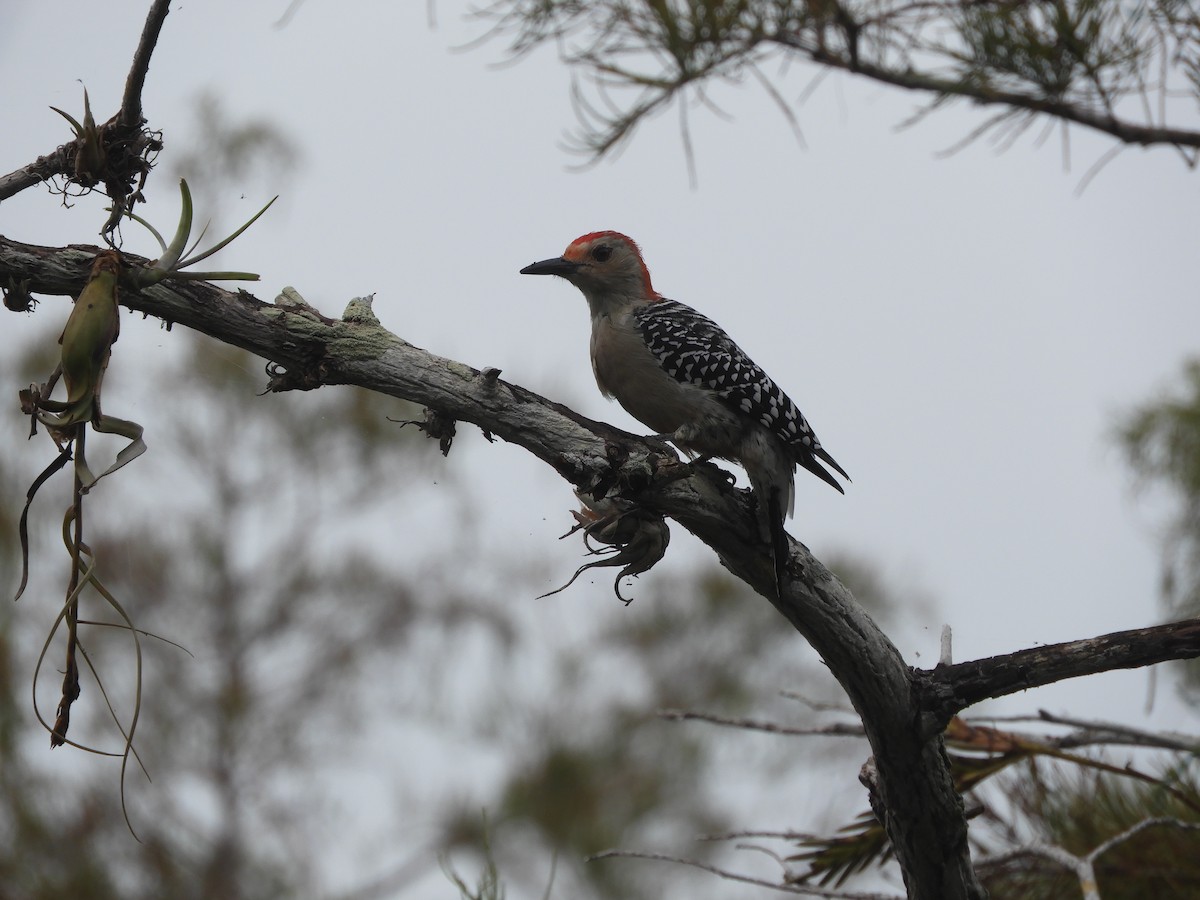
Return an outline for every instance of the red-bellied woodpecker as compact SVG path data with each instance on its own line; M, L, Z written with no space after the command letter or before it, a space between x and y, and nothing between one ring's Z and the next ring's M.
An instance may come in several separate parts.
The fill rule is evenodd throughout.
M522 269L521 274L558 275L573 283L586 297L592 318L591 359L596 380L603 395L617 400L631 415L690 454L733 460L744 466L758 501L760 521L774 557L777 586L781 588L788 548L783 522L794 508L794 472L798 464L844 493L842 486L821 463L826 463L849 481L849 476L821 445L799 408L751 358L714 322L687 305L664 297L655 290L637 245L628 237L612 230L585 234L572 242L561 257L536 262Z

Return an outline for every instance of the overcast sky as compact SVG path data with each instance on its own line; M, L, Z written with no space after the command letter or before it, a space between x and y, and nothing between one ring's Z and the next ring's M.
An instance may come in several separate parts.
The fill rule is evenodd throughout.
M1004 154L981 142L945 159L939 156L981 122L982 112L962 105L900 132L916 98L834 75L797 111L807 146L799 147L784 119L754 83L712 93L732 121L691 110L698 186L691 187L674 112L650 121L618 158L578 172L561 141L574 125L567 70L548 51L504 68L502 43L455 51L484 28L462 20L459 4L437 2L433 29L424 3L341 3L307 0L284 29L274 26L287 3L226 1L174 6L155 55L144 95L146 115L165 135L164 167L195 130L195 101L209 91L234 119L265 119L293 138L303 157L293 176L251 178L223 201L227 213L246 217L276 192L281 202L224 256L224 264L261 272L260 298L292 284L327 315L339 315L347 298L373 292L381 323L415 344L473 365L500 367L505 378L630 430L645 430L597 393L587 359L588 320L582 295L561 280L520 277L523 264L557 254L579 233L613 227L640 241L658 290L712 315L792 395L853 481L844 497L801 472L792 533L818 553L853 551L938 600L936 617L909 623L896 640L911 663L934 664L941 624L952 625L956 660L1155 623L1160 509L1138 503L1109 435L1117 415L1170 385L1200 334L1196 289L1197 177L1170 150L1126 150L1078 193L1084 172L1111 147L1107 139L1072 129L1066 172L1058 132L1036 148L1036 129ZM64 124L48 105L79 113L83 80L99 119L116 110L146 0L70 5L8 0L0 14L0 70L6 125L0 170L9 171L64 142ZM555 540L569 523L570 490L553 472L524 453L494 446L464 427L447 464L528 546L569 574L580 550ZM1052 710L1180 727L1175 699L1160 689L1153 719L1142 718L1147 675L1114 674L1010 698L993 708L1009 712ZM0 234L37 244L94 243L100 217L62 209L40 189L0 205ZM614 604L607 575L543 602L576 610ZM179 199L171 179L152 180L148 217L173 223ZM707 551L676 528L663 578ZM169 353L170 336L129 316L121 340L134 333ZM0 346L12 346L39 325L8 315ZM812 73L795 67L779 87L797 98ZM155 255L140 235L129 249Z

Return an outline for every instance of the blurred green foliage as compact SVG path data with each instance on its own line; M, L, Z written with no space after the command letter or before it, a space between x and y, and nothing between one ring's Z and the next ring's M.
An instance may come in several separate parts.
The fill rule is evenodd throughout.
M1200 616L1200 360L1192 360L1185 365L1177 385L1165 395L1148 401L1125 416L1119 427L1117 438L1130 467L1143 486L1160 489L1170 508L1170 517L1161 538L1162 554L1161 594L1168 619L1175 620ZM1200 660L1190 660L1174 664L1183 674L1183 688L1193 704L1200 704Z
M1018 846L1031 838L1081 857L1147 819L1160 818L1200 825L1200 814L1159 787L1071 767L1031 763L1008 779L1007 796L1022 833L1007 836ZM1200 896L1200 831L1168 826L1148 828L1112 846L1094 862L1100 896L1107 900L1143 900L1150 897L1183 898ZM1041 857L1027 856L1011 860L998 868L984 868L984 884L995 900L1053 900L1080 895L1077 875ZM1161 773L1165 783L1193 797L1200 796L1195 761Z

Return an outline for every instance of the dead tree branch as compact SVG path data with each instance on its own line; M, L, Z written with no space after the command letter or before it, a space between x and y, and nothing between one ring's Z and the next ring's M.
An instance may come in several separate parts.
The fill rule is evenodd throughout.
M994 657L917 672L918 684L925 696L921 705L936 717L932 727L943 728L952 715L977 702L1068 679L1124 668L1138 668L1171 660L1200 657L1200 618L1176 623L1114 633L1093 638L1032 648Z
M312 389L328 385L355 385L427 406L448 418L470 423L524 449L551 466L576 489L596 497L615 496L674 519L711 547L728 569L769 600L814 647L838 679L864 723L879 777L872 782L872 804L885 822L911 898L943 900L984 896L971 866L962 802L954 787L941 734L948 712L989 697L1074 676L1200 654L1200 623L1187 623L1034 650L925 672L913 670L846 589L801 543L792 541L783 596L776 595L770 552L759 536L752 502L710 465L681 471L678 459L660 444L588 419L496 375L423 351L382 328L364 303L353 303L342 319L331 319L284 297L276 304L265 303L245 292L229 292L203 281L122 290L121 303L131 309L191 328L272 361L270 390ZM0 237L0 283L13 279L39 294L74 295L83 287L89 262L100 248L30 246Z
M50 179L58 175L64 175L71 171L73 143L60 146L50 153L40 157L35 161L12 172L0 177L0 202L13 196L20 192Z
M115 119L126 128L137 129L143 122L142 93L151 58L169 10L170 0L154 0L146 20L132 63L127 79L120 110Z

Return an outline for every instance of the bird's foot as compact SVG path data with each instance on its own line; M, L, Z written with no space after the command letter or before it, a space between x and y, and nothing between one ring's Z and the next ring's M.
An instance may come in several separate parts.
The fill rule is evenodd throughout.
M663 452L669 454L677 453L673 444L675 437L675 433L659 433L647 435L645 439L650 443L660 445L659 449Z

